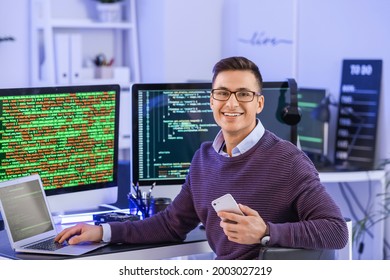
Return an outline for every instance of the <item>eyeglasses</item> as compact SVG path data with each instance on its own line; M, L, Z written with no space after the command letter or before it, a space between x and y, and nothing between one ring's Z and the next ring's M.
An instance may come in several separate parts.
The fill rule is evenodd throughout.
M261 95L261 93L259 93L251 91L245 91L243 90L239 91L235 91L235 92L224 89L213 89L211 90L212 98L219 101L228 101L232 94L234 94L238 102L249 102L253 101L255 95Z

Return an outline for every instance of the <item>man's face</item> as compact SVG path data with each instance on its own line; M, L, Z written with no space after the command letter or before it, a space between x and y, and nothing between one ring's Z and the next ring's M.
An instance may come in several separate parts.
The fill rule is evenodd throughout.
M256 115L262 111L264 104L264 97L256 95L251 102L238 102L233 93L227 101L219 101L210 97L210 106L213 111L213 115L216 122L221 128L225 138L228 136L237 137L241 140L245 138L254 128L256 125ZM232 91L248 91L259 92L259 88L254 75L250 71L234 70L230 70L228 71L224 71L218 74L213 84L213 89L224 89Z

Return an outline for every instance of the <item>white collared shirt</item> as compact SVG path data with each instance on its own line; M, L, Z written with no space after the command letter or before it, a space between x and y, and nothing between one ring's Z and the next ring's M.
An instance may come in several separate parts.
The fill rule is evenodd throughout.
M232 157L234 157L240 155L244 153L253 147L262 137L264 135L265 129L260 120L258 118L256 127L252 130L250 134L241 141L237 146L233 148L232 153ZM225 152L224 153L225 142L222 131L220 131L215 138L213 142L213 147L218 154L228 157L230 156Z

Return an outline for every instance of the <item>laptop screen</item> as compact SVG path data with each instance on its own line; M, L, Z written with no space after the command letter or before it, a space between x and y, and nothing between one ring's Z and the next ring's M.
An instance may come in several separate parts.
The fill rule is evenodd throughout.
M16 242L54 229L51 220L50 214L47 207L40 183L38 179L34 179L34 180L22 182L15 182L15 184L0 188L0 198L3 209L3 217L7 219L10 232L14 242Z

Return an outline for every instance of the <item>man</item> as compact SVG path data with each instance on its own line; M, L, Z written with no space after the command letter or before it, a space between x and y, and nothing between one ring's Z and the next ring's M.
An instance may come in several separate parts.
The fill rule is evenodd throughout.
M261 122L256 117L264 108L264 98L261 94L262 86L262 78L258 67L251 61L243 57L232 57L220 60L214 67L213 86L210 103L216 123L222 128L213 142L205 142L195 154L191 163L189 174L179 194L165 211L143 221L105 224L101 226L94 226L82 224L66 229L57 236L56 241L61 242L68 239L70 244L86 241L102 241L136 243L152 243L183 240L188 232L195 228L201 221L204 225L209 244L216 254L218 259L256 259L261 245L308 248L342 249L348 241L347 226L337 206L320 183L318 173L309 159L290 142L282 140L264 128ZM231 193L238 203L245 216L224 212L215 213L210 202L227 193Z

